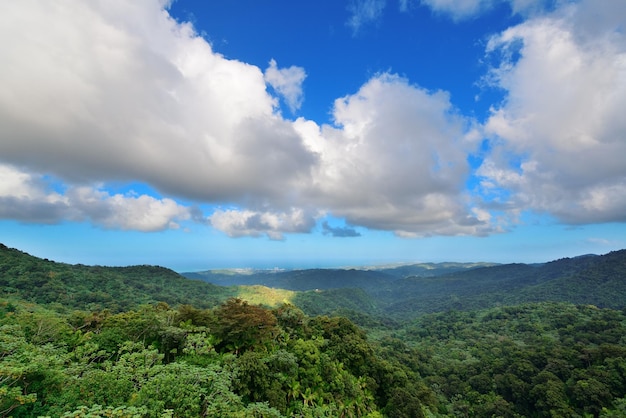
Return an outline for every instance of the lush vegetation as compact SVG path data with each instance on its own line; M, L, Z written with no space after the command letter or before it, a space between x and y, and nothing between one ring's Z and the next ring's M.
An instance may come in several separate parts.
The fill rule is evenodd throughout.
M563 303L543 302L468 312L455 311L425 315L403 330L402 339L420 354L418 371L425 384L436 391L442 405L457 416L497 417L522 417L626 416L626 315L624 311Z
M200 307L212 307L229 297L236 296L236 289L222 287L199 281L186 279L173 271L162 267L150 266L115 267L72 265L37 258L0 244L0 287L5 295L41 304L57 304L60 309L77 309L100 310L105 308L116 313L134 308L143 304L165 302L172 305L189 304Z
M626 300L626 249L599 256L591 255L562 259L547 263L533 265L521 264L489 265L485 263L447 263L414 265L376 270L319 270L289 271L274 273L262 272L242 274L218 272L193 273L187 276L215 283L263 284L267 286L299 291L291 300L309 314L329 314L343 308L367 314L379 319L390 317L402 321L428 313L452 310L475 310L499 306L544 301L559 301L622 309Z
M407 310L418 295L409 291L419 281L436 306L403 317L398 309L392 319L382 313L391 306L373 302L372 289L332 289L298 292L258 287L222 287L184 278L167 269L147 266L120 268L73 266L40 259L0 246L0 417L386 417L626 417L626 301L621 292L626 278L625 251L602 256L560 260L540 266L511 265L460 271L437 277L411 277L389 281L407 290L402 296Z
M400 416L403 409L422 417L422 409L432 397L431 391L422 384L413 370L379 357L361 329L345 318L308 317L291 305L282 305L272 310L247 303L239 299L230 299L213 309L199 309L186 304L174 309L163 303L114 314L108 311L58 313L34 304L5 300L0 305L0 416L28 417L37 416L85 417L90 416L191 417L370 416ZM411 398L399 405L398 391L410 394Z

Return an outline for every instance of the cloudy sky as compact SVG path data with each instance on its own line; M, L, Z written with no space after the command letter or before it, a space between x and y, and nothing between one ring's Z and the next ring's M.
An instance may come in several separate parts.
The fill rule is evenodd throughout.
M222 1L162 0L24 0L0 3L0 164L0 243L57 261L103 265L160 264L180 271L222 267L297 267L363 265L417 261L542 261L588 253L602 253L626 247L626 3L622 0L324 0L316 2L237 0Z

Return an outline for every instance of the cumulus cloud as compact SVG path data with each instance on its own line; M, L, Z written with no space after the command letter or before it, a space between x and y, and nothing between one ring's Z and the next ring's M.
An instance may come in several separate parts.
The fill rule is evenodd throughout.
M508 4L513 14L531 15L538 13L554 6L556 4L563 3L567 0L421 0L421 4L427 6L437 13L450 16L454 20L459 21L475 17L491 10L499 4ZM413 2L410 0L400 0L400 11L406 11Z
M348 10L350 14L349 21L348 19L347 24L352 30L354 35L356 35L363 25L377 21L381 16L386 4L386 0L351 0L348 5Z
M279 69L275 60L271 59L269 66L265 71L264 76L266 82L283 97L291 112L294 113L300 108L303 98L302 84L307 75L302 67L292 66L288 68Z
M71 182L99 181L108 179L148 181L161 192L202 200L233 199L242 194L257 190L259 196L279 194L305 173L314 160L288 123L273 113L277 100L267 92L263 72L257 67L223 57L212 50L211 45L195 33L191 24L175 22L159 2L150 0L98 2L67 1L53 4L44 1L27 0L4 5L0 20L0 37L13 40L0 46L4 62L10 63L0 74L0 124L3 128L0 139L0 160L54 175Z
M2 175L20 186L5 190L1 210L4 217L28 221L55 222L63 220L90 221L102 227L151 231L177 227L182 220L199 220L198 211L174 202L178 198L234 208L216 211L208 218L212 226L231 236L265 236L282 240L286 234L310 232L323 212L344 219L350 225L393 231L402 236L441 234L486 234L494 230L486 213L478 211L463 190L469 171L466 157L474 145L467 137L468 121L456 112L446 92L425 90L394 74L375 75L355 93L339 99L334 104L334 125L321 125L302 119L288 121L278 113L277 98L268 92L268 84L294 109L301 103L304 72L300 67L280 68L273 60L265 72L255 66L221 56L189 24L174 21L158 0L92 2L24 0L4 4L0 19L0 36L11 41L0 44L0 53L7 64L0 73L0 163L20 168ZM111 194L102 186L112 181L147 183L164 197ZM354 28L379 17L384 1L351 2ZM52 187L41 174L52 176L62 187Z
M170 199L159 199L145 195L138 196L117 194L112 195L105 191L86 186L74 187L62 192L52 190L52 185L44 178L27 173L8 165L0 165L0 218L19 220L25 222L47 223L52 224L67 220L76 221L88 220L96 225L108 229L136 230L147 232L179 228L178 222L192 218L193 210L178 204Z
M594 245L598 245L611 248L618 248L623 246L625 242L618 240L612 240L604 238L589 238L585 241Z
M49 223L57 223L65 217L70 209L67 200L62 195L51 190L44 180L35 177L12 166L0 164L0 219L14 219L26 222Z
M111 195L107 192L89 187L74 187L67 192L67 196L69 205L75 213L74 217L81 220L85 218L96 224L108 229L135 230L149 232L179 228L178 220L188 220L191 216L190 209L180 205L171 199L157 199L149 195L131 196L119 194Z
M212 225L216 228L235 238L240 237L249 236L256 237L265 235L272 240L284 240L284 233L307 233L313 228L316 222L315 217L301 209L292 208L291 210L284 212L254 211L252 210L216 210L209 218Z
M429 7L435 12L449 15L456 20L462 20L476 15L492 8L497 1L498 0L422 0L421 3Z
M531 19L492 38L488 45L488 53L499 57L500 63L490 74L491 81L506 91L506 98L502 105L493 108L485 127L486 132L494 139L493 150L477 173L483 177L485 190L504 191L506 203L517 210L528 208L552 214L564 222L575 224L626 220L626 120L622 114L626 104L626 35L622 29L626 18L626 4L616 1L599 4L590 0L560 8L548 16Z
M468 121L458 115L445 92L430 92L408 83L406 79L385 72L371 79L357 93L337 100L334 107L335 126L318 126L309 121L298 120L295 125L312 149L319 153L320 161L314 176L315 182L309 195L335 216L345 218L348 223L365 227L419 235L440 234L484 234L490 230L490 225L472 214L463 192L463 186L469 172L466 155L475 145L465 137Z

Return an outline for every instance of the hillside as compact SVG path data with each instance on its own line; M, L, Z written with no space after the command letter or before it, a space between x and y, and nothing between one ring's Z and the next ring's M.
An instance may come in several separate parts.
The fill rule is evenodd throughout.
M451 309L464 310L481 309L508 304L545 301L557 301L617 308L626 307L626 250L621 250L601 256L587 255L562 259L540 264L524 264L518 263L501 265L482 263L452 263L420 264L378 269L318 269L275 272L258 272L210 271L184 274L188 276L218 284L258 285L308 292L296 294L293 301L300 304L307 313L316 314L350 310L378 317L389 316L399 319L407 319L427 313L446 311Z
M626 324L626 251L563 259L538 265L510 264L459 270L436 276L397 277L384 271L301 271L294 275L278 275L287 283L327 286L305 291L279 289L260 286L223 287L184 277L168 269L154 266L111 267L72 265L43 260L0 244L0 416L136 417L250 416L270 418L303 416L436 417L528 416L609 417L626 416L626 349L623 344ZM339 286L359 284L359 280L368 282L363 288Z
M0 287L4 296L10 296L41 304L59 304L66 308L94 310L106 309L117 312L135 308L142 304L165 302L172 305L189 304L200 307L211 307L236 294L235 290L226 288L195 280L190 280L169 269L156 266L106 267L100 266L71 265L38 258L0 244Z
M412 315L416 313L438 312L453 309L468 310L539 301L557 301L581 304L592 304L600 307L623 308L626 304L626 249L601 256L589 256L559 259L548 263L531 265L523 264L512 264L480 268L432 278L411 277L395 282L393 286L375 292L371 295L384 302L385 313L395 316Z
M354 319L363 315L379 320L384 317L406 320L428 313L454 310L470 310L530 302L557 301L621 309L626 306L626 249L599 256L589 255L562 259L542 264L517 264L495 265L460 263L425 264L381 269L316 269L273 272L254 272L250 274L227 272L200 272L192 280L166 268L154 266L113 267L72 265L39 259L17 250L0 245L0 285L4 294L39 303L57 303L69 308L93 310L108 309L117 312L156 302L165 302L173 306L188 304L200 307L212 307L233 296L272 306L282 302L292 302L311 315L341 313ZM211 274L220 279L215 281L220 284L228 283L229 287L205 282Z
M419 263L392 267L336 269L315 269L276 271L257 270L243 271L235 269L227 270L213 270L181 273L185 277L202 280L221 286L246 285L256 285L300 291L320 289L353 288L374 289L396 280L411 276L416 277L434 277L482 267L493 266L493 263Z

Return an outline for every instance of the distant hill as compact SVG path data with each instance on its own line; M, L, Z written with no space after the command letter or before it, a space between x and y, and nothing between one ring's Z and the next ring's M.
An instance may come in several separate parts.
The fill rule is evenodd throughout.
M260 272L210 271L184 274L187 276L223 285L260 285L297 291L319 291L313 293L295 294L294 303L300 303L306 311L313 313L330 312L343 308L378 316L389 316L406 319L426 313L446 311L451 309L464 310L480 309L503 305L543 301L559 301L616 308L626 307L626 249L601 256L589 254L537 264L443 263L426 263L376 269L318 269L275 272Z
M43 304L56 304L65 308L78 309L123 311L148 303L165 302L171 305L188 304L200 307L212 307L231 297L239 296L251 301L271 305L289 301L311 315L337 313L367 321L363 314L378 321L387 318L406 320L428 313L452 310L471 310L530 302L555 301L621 309L626 307L626 250L616 251L602 256L588 255L562 259L542 264L516 264L490 265L483 263L453 263L421 264L379 269L317 269L271 272L246 272L228 271L189 273L185 277L169 269L153 266L112 267L72 265L40 259L0 244L0 290L2 295Z
M306 270L295 270L274 272L260 271L249 273L239 273L231 271L209 271L190 273L182 273L185 277L203 280L215 284L223 286L244 285L260 285L269 287L300 291L320 289L353 288L372 288L398 279L398 277L377 271L351 269L347 270L341 269L308 269Z
M600 307L621 308L626 307L626 249L601 256L589 255L562 259L543 264L509 264L476 269L430 278L411 277L395 282L393 286L373 292L372 296L384 302L384 311L389 315L401 316L457 309L466 310L479 309L502 305L509 305L528 302L549 301L559 301L580 304L592 304Z
M133 309L142 304L165 302L172 305L189 304L200 307L211 307L236 293L234 289L229 289L196 280L190 280L169 269L156 266L106 267L100 266L71 265L38 258L0 244L0 296L10 296L41 304L59 304L66 308L95 310L108 309L115 312Z
M394 276L403 278L412 276L421 277L432 277L455 273L462 271L466 271L477 268L496 266L498 263L488 263L484 262L468 263L446 262L440 263L425 263L401 265L396 267L378 268L374 269Z
M493 263L421 263L393 267L336 269L313 269L278 271L255 270L248 271L234 270L213 270L181 273L185 277L202 280L221 286L246 285L257 285L299 291L322 289L351 288L374 289L399 279L411 276L420 277L433 277L483 267L497 265Z

